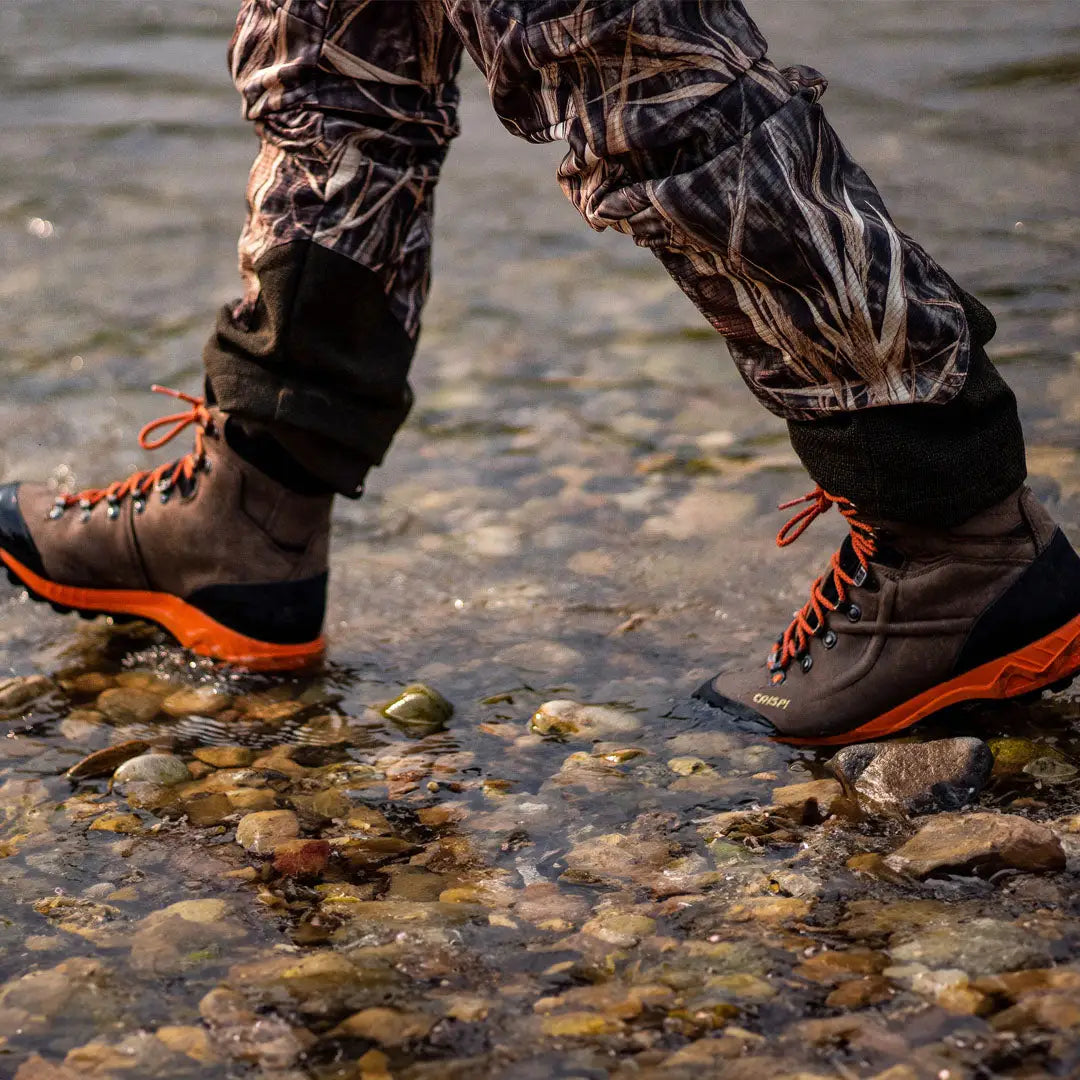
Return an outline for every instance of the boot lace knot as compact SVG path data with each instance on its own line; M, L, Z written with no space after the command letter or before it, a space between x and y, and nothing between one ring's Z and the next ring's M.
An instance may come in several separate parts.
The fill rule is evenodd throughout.
M788 668L795 660L802 660L806 670L809 666L807 652L811 637L821 633L827 633L826 616L847 603L848 588L862 586L870 573L869 562L877 550L877 539L874 527L860 518L854 505L846 499L830 494L818 485L812 492L779 505L778 509L783 510L807 504L780 529L776 539L777 546L785 547L795 542L820 516L836 506L849 525L851 548L859 566L852 574L842 564L840 548L833 554L829 570L815 580L810 589L810 598L804 606L794 613L791 623L779 638L766 663L774 683L783 683ZM834 585L835 599L825 593L825 584L831 578Z
M174 461L161 464L153 469L136 471L124 480L115 482L103 488L90 488L77 493L58 496L48 516L54 520L61 517L69 507L78 506L83 512L83 520L87 519L92 509L103 501L108 505L108 517L114 519L119 516L121 501L130 495L133 499L136 510L141 510L150 494L157 489L164 503L176 484L193 484L198 471L208 467L205 445L205 433L212 428L212 418L203 398L192 396L177 390L153 384L152 390L184 402L191 408L150 421L139 431L138 442L144 450L153 451L167 444L190 426L195 428L193 450ZM164 434L157 434L166 427Z

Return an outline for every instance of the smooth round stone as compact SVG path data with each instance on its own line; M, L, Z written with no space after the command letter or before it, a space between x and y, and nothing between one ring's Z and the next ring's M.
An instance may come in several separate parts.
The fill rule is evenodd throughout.
M634 715L609 706L589 705L566 699L556 699L542 704L530 721L530 729L537 734L559 738L569 738L576 737L588 740L600 740L637 731L642 722Z
M174 717L180 717L193 714L206 715L214 715L229 706L232 700L230 696L210 688L205 687L179 690L167 696L161 704L161 710Z
M298 817L292 810L270 810L246 814L237 825L236 842L250 852L262 855L271 855L275 848L297 838L300 830Z
M188 766L182 759L173 755L151 753L132 758L120 765L113 775L114 782L120 784L139 781L152 783L161 786L170 786L186 782L192 779Z
M430 732L440 730L445 727L453 713L453 705L437 691L423 684L418 683L407 686L398 697L383 706L381 710L384 715L406 729Z
M97 709L114 723L126 724L137 723L148 723L158 715L161 707L161 696L157 693L145 689L130 687L116 687L104 691L97 697Z

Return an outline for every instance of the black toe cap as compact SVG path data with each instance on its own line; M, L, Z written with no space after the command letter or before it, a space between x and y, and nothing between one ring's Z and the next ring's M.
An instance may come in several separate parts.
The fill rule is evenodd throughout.
M720 710L739 721L760 726L770 734L777 730L771 722L759 712L746 704L720 694L715 687L715 679L710 679L697 688L692 695L693 698Z
M44 575L43 564L18 503L19 483L0 484L0 547L18 561L36 574Z

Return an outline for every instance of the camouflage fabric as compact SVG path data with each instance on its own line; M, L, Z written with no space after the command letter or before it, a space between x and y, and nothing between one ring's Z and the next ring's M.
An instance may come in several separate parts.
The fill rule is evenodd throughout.
M737 0L244 0L230 54L233 76L262 140L248 189L250 215L239 246L247 293L234 314L240 321L259 301L258 261L274 246L309 239L376 272L394 317L415 339L428 284L432 194L448 145L457 132L455 76L463 45L485 73L495 111L509 131L532 142L565 140L570 148L557 174L565 193L593 229L615 228L654 251L677 283L725 338L748 385L769 409L792 420L889 404L948 401L962 388L969 358L969 331L955 287L924 250L895 227L873 183L846 152L818 104L826 81L810 68L779 70L766 57L766 41Z

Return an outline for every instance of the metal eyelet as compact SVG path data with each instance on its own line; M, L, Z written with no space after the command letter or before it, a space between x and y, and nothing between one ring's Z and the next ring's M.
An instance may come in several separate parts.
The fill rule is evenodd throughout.
M63 498L60 497L55 500L53 505L47 515L47 519L52 520L57 520L64 516L67 504Z
M853 580L853 585L856 587L860 587L866 582L868 575L868 571L866 567L860 565L860 566Z
M836 644L838 639L836 633L831 629L827 629L822 638L822 643L826 649L832 649Z
M169 500L171 493L171 489L160 489L160 500L161 504L166 504Z
M809 672L813 664L812 657L808 654L801 659L801 670L805 673Z
M146 507L146 501L144 497L137 497L132 499L132 506L135 513L140 514L144 512Z
M852 604L848 608L847 613L847 617L852 623L856 623L862 618L862 611L858 604Z
M772 675L770 682L774 685L782 685L786 679L786 671L781 671Z

